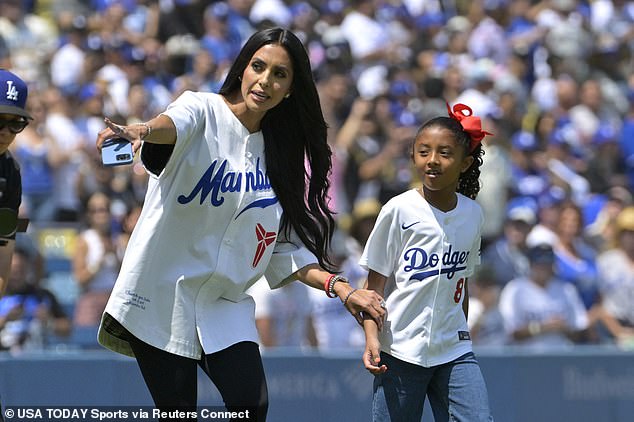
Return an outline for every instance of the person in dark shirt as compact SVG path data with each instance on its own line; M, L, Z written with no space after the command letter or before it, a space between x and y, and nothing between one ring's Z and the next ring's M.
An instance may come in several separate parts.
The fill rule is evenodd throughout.
M15 235L19 227L18 211L21 203L21 178L19 166L8 150L16 135L24 129L32 118L31 114L25 109L28 93L28 88L24 81L16 75L4 69L0 69L0 298L2 297L9 275L12 257L15 246ZM0 402L0 421L2 421L1 410Z
M17 133L21 132L33 118L25 108L28 92L26 83L16 75L4 69L0 69L0 297L4 291L9 275L11 259L15 246L15 235L19 227L18 211L21 203L21 178L19 166L9 151L9 147L14 140Z

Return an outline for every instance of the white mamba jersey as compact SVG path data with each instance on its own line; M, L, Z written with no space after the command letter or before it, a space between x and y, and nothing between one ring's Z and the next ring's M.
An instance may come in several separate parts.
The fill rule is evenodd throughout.
M218 94L185 92L163 113L173 121L177 129L177 141L164 169L158 176L151 174L143 209L128 245L120 273L105 311L142 341L168 352L197 359L203 351L209 354L241 341L257 341L253 299L243 292L265 274L272 288L291 280L292 273L318 260L299 242L287 243L278 231L283 211L266 175L263 136L261 132L249 133ZM121 353L131 355L132 351L126 341L106 331L102 324L98 338L104 346Z

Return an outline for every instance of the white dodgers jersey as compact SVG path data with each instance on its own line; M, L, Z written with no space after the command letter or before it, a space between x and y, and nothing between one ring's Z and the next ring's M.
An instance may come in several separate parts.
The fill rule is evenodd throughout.
M386 323L379 335L381 350L401 360L426 367L430 367L449 362L472 350L467 323L462 307L466 280L480 262L480 242L483 214L479 204L459 193L456 208L444 213L431 205L414 189L394 197L384 205L365 247L360 263L363 267L388 277L384 292L387 305Z

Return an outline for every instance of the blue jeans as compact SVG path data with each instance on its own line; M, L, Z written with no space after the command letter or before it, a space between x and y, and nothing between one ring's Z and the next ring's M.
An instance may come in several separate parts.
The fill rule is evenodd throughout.
M421 422L425 398L427 396L436 422L455 421L468 422L493 421L490 411L486 386L479 366L474 354L470 352L448 363L428 368L405 362L381 351L381 364L385 364L389 368L386 372L375 377L372 414L374 422Z

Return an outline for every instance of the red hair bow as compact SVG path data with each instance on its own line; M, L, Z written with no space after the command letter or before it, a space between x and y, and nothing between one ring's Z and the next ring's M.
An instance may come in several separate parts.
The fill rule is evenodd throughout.
M483 138L487 135L492 135L494 134L482 130L481 118L473 115L472 109L467 105L459 103L454 105L453 111L448 103L446 103L449 116L459 122L463 128L464 131L468 133L471 139L470 146L470 151L473 151L480 143Z

